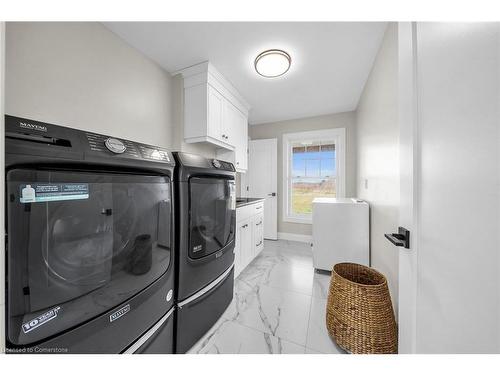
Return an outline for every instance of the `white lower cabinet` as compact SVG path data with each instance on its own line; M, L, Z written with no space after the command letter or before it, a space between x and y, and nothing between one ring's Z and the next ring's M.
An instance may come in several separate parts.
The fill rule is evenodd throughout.
M251 223L248 221L237 222L236 240L235 243L235 277L247 266L251 257L250 255L252 251L251 247L252 238L251 227Z
M235 255L235 278L241 273L264 248L263 227L264 220L263 205L262 201L259 201L254 204L244 206L236 209L236 232L235 247L234 251Z
M236 226L236 234L235 241L234 256L235 254L234 263L234 269L235 277L236 277L240 274L241 270L241 244L240 246L241 235L240 231L242 230L239 223L237 223Z

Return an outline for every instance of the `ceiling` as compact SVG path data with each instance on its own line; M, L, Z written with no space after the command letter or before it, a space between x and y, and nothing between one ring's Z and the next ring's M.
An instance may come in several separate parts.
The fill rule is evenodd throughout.
M236 88L251 106L249 123L256 124L355 110L384 34L386 23L358 22L213 22L109 22L104 25L171 73L204 61L210 61ZM272 48L284 49L292 56L292 67L283 77L268 79L259 76L254 70L253 61L260 52Z

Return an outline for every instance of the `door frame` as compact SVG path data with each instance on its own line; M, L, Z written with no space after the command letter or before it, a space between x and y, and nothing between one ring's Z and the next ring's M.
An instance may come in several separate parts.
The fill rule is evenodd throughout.
M398 27L398 106L400 169L400 196L399 225L408 229L411 233L410 249L399 248L399 309L398 318L399 340L398 339L399 353L417 353L417 302L418 258L420 203L420 172L421 144L419 126L417 80L417 22L399 22Z

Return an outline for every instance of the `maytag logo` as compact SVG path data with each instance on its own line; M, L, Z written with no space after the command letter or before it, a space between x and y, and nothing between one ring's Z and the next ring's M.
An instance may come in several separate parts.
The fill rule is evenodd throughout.
M20 127L23 128L32 130L36 130L40 131L47 132L47 127L41 125L29 123L24 122L20 122Z
M120 318L130 311L130 305L128 304L113 313L109 316L110 320L110 322L112 322Z
M216 259L222 256L222 251L220 251L216 253L215 257Z

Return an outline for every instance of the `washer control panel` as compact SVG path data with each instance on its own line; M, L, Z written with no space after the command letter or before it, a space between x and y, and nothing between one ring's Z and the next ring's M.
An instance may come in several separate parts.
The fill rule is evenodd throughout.
M138 146L143 158L154 160L170 162L170 158L169 153L168 151L160 148L156 148L140 144Z
M110 152L119 156L137 159L143 159L170 163L172 160L170 152L167 150L162 148L130 141L93 133L87 132L86 135L88 142L91 151L109 153Z

